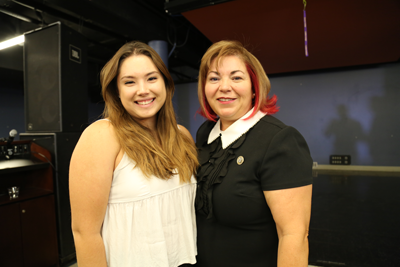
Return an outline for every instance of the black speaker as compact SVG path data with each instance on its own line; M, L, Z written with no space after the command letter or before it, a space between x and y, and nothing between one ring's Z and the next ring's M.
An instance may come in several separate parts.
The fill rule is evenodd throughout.
M24 79L25 101L25 124L26 132L81 132L88 121L88 95L87 72L87 42L84 36L62 24L58 22L45 27L25 33L24 54Z
M69 262L75 258L75 247L71 227L71 213L69 195L69 169L70 159L74 149L80 137L81 133L20 133L20 140L30 140L50 151L52 158L52 165L54 173L54 190L56 206L57 232L60 262L61 264Z

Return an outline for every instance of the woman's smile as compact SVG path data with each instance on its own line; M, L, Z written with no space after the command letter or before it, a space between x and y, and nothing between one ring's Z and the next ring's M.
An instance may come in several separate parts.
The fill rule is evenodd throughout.
M217 100L221 102L223 104L230 104L234 102L235 98L218 98Z
M149 106L149 104L154 103L152 102L156 99L154 98L150 98L152 99L141 100L135 101L135 103L141 106Z

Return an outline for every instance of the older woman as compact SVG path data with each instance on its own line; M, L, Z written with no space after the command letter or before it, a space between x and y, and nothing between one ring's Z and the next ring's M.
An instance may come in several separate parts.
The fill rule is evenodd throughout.
M296 129L286 125L271 115L277 112L276 97L268 98L270 83L259 61L238 42L230 41L222 41L212 45L202 58L200 69L198 91L202 115L208 119L198 130L196 142L199 152L198 186L196 200L196 211L198 231L198 262L195 266L206 267L222 266L237 267L298 266L308 266L308 230L310 217L312 186L312 161L306 141Z
M102 94L105 101L104 119L91 124L83 133L74 151L70 166L70 193L72 216L72 226L79 267L92 266L100 267L145 266L174 267L195 263L196 247L196 233L194 205L196 186L194 175L198 164L195 144L189 132L183 127L177 125L172 104L174 86L172 78L160 57L152 48L142 42L131 42L122 46L108 63L104 67L101 73Z

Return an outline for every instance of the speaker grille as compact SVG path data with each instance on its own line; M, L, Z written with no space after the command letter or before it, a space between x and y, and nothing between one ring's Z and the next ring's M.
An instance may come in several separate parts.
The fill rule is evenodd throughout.
M85 38L79 33L65 26L58 22L43 28L25 34L24 55L25 111L26 132L81 132L87 124L88 120L88 95L87 72L87 43Z
M27 131L42 131L55 132L62 131L61 126L60 87L60 54L59 43L60 35L59 27L50 27L45 29L26 35L26 40L24 46L25 52L25 86L26 108L28 112L26 112Z

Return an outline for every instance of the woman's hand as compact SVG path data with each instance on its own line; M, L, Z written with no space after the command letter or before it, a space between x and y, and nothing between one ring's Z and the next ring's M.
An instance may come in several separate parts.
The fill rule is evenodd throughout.
M100 233L106 210L109 196L116 159L120 152L120 147L112 126L110 122L104 120L93 123L85 130L76 146L71 159L70 168L70 177L69 182L72 219L72 228L79 267L92 266L107 267L104 245Z
M263 191L268 205L271 211L276 224L279 239L278 256L278 267L286 267L290 266L303 267L308 267L308 255L309 251L308 244L308 234L311 212L311 207L312 185L279 190L267 191Z

